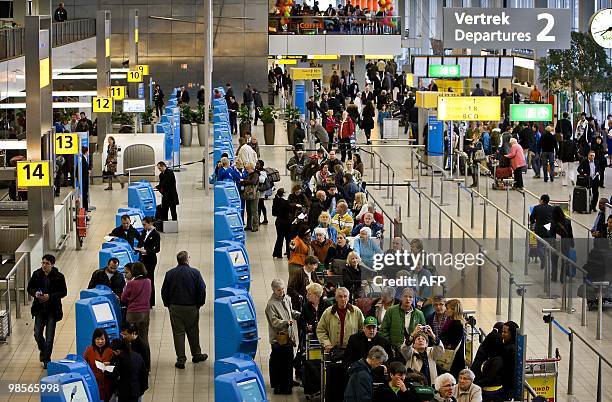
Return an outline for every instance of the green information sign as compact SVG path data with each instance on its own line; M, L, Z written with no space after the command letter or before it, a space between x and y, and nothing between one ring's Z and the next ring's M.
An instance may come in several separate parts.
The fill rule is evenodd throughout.
M510 121L552 121L552 104L510 104Z
M450 65L434 64L430 64L428 72L429 72L428 76L434 78L460 78L460 66L457 64Z

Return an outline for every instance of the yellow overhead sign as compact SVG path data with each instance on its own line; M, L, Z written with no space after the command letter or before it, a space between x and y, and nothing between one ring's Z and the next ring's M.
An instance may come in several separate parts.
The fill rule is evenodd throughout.
M142 82L143 78L143 74L138 70L129 70L127 74L127 81L130 82Z
M79 154L79 138L78 134L70 133L55 133L55 154Z
M416 91L416 106L419 107L426 108L430 109L437 108L438 104L438 97L445 96L459 96L459 93L449 92L425 91Z
M17 162L17 188L36 187L50 186L50 178L49 161L25 161L21 162Z
M338 60L340 56L336 55L310 55L309 54L308 59L317 60Z
M149 75L149 66L145 64L140 64L142 65L137 65L137 70L141 72L143 76Z
M109 88L109 96L114 100L123 100L125 97L125 86L112 86L110 87Z
M92 98L93 108L93 112L96 113L112 113L113 111L113 103L111 98L109 97L94 97Z
M322 79L322 68L291 68L291 75L293 80L307 80Z
M277 59L279 60L275 60L275 63L279 65L293 65L297 64L298 59Z
M487 96L451 97L445 97L438 97L438 102L437 119L443 121L499 121L501 117L501 98L498 96L485 97Z

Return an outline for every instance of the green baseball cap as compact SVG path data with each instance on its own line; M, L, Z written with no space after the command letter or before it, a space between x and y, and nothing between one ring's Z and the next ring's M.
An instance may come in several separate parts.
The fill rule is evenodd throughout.
M364 326L378 326L378 322L376 318L371 316L369 316L364 319Z

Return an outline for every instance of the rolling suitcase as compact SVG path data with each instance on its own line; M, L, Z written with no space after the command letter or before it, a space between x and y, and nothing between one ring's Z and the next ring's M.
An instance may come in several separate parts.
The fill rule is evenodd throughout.
M572 211L578 213L590 213L590 190L585 187L577 186L573 189L572 204Z

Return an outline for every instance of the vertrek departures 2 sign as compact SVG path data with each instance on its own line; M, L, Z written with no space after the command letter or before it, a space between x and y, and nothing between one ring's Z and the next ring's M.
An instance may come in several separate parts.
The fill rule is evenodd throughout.
M456 8L444 8L444 48L504 49L518 48L525 49L565 49L570 47L570 38L571 26L569 9L548 9L540 8L518 9Z

